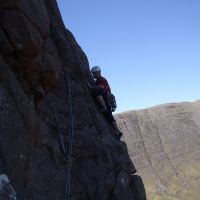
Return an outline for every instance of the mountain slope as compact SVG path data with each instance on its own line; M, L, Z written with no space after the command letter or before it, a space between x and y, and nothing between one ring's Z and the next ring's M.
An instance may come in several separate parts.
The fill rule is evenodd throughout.
M166 104L146 109L121 113L115 116L121 129L124 133L123 140L127 142L129 153L138 170L144 181L148 200L154 200L158 199L165 200L199 200L200 194L200 174L199 176L200 165L200 100L192 103L187 102Z

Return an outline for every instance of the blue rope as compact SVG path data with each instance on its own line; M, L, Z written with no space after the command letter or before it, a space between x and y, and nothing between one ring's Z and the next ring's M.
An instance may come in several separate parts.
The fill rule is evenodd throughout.
M68 154L69 160L68 158L67 173L68 177L67 182L65 196L65 200L70 200L71 181L71 173L72 165L72 161L73 145L74 126L73 121L73 113L72 96L71 85L70 70L71 69L67 68L68 83L69 99L69 105L70 109L69 116L69 141Z

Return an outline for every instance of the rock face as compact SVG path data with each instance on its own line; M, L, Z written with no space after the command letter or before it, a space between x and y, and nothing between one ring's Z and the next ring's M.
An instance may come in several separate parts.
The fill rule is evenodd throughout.
M155 200L159 199L164 200L200 200L200 173L199 175L200 167L200 100L192 103L175 103L158 106L147 109L122 113L115 116L121 129L124 133L124 139L127 143L131 158L143 179L145 186L148 200Z
M16 194L10 198L37 200L62 200L69 193L72 200L140 200L145 198L145 190L136 198L136 190L141 188L135 186L135 181L139 177L134 175L135 169L128 154L126 144L115 139L112 127L97 110L91 94L85 84L92 81L89 71L89 64L86 56L75 40L73 36L64 26L55 0L0 0L0 175L5 178L5 173ZM2 186L0 195L7 195L5 199L9 198L9 193L5 194L4 186ZM66 162L67 157L72 162ZM70 159L70 150L73 157Z
M9 180L6 174L2 174L0 177L0 199L9 200L16 200L16 194L11 185L10 184Z

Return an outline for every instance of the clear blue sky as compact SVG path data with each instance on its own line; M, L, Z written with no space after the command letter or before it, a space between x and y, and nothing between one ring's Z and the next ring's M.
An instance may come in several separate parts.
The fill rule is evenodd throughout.
M191 101L200 99L200 4L200 0L97 0L57 0L59 5L62 17L67 29L71 31L88 58L90 66L99 65L102 69L102 75L107 78L116 97L118 106L117 112L140 109L160 104L172 102Z

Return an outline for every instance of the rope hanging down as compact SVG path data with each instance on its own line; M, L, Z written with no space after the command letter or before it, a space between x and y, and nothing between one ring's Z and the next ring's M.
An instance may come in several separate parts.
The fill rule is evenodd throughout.
M87 93L90 93L90 91L88 86L89 85L80 80L80 78L79 78L69 69L70 70L66 69L68 70L64 69L64 72L68 73L69 72L78 83L84 88ZM62 76L64 76L63 73Z
M67 171L67 183L65 195L65 200L70 200L71 181L71 176L72 160L71 162L72 156L73 139L74 130L73 123L73 112L72 99L71 82L70 72L70 68L67 68L68 85L69 99L69 106L70 110L69 115L69 141L68 154L69 160L68 158Z
M79 82L79 84L83 86L87 91L88 93L88 88L85 84L81 82L77 76L71 71L69 67L66 69L64 68L67 75L68 84L69 102L69 109L70 107L69 114L69 140L68 151L68 155L66 152L63 136L61 128L59 124L59 120L55 109L53 105L51 103L48 97L47 98L49 104L54 113L54 117L57 125L59 129L59 142L61 149L63 152L67 161L67 179L65 195L65 200L70 200L71 181L71 177L72 161L73 140L74 130L73 108L72 101L71 79L70 73L72 75L75 80Z
M56 111L54 107L51 103L51 102L48 97L47 95L47 99L48 103L54 114L54 118L57 126L58 128L59 135L58 136L58 140L60 149L63 153L66 159L67 162L69 159L69 158L66 151L64 143L64 136L63 132L64 132L60 126L59 121L59 119L57 115Z

